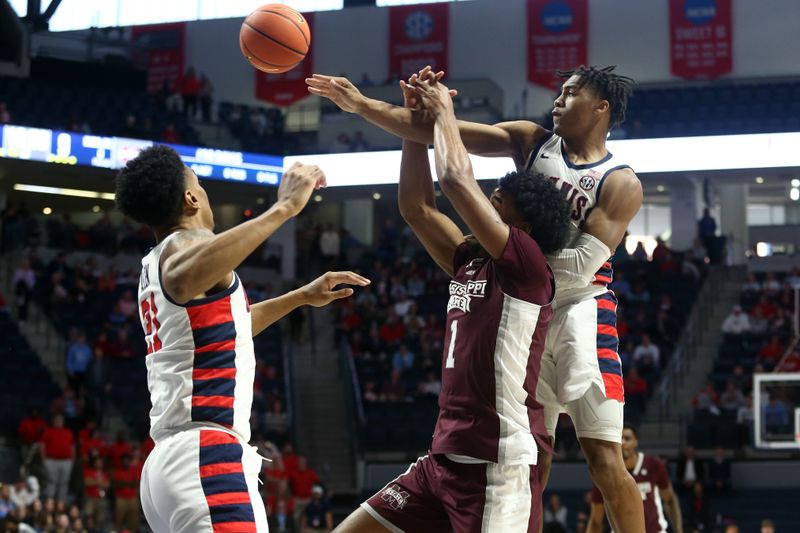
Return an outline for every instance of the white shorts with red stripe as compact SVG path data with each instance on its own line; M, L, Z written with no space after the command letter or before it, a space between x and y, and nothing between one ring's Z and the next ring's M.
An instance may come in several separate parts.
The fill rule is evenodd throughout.
M621 361L618 352L619 341L616 326L616 297L612 291L604 291L599 294L556 308L547 333L537 388L537 400L544 406L545 426L550 436L555 437L555 427L559 413L567 412L571 417L578 436L616 442L621 442L624 397Z
M268 533L265 507L258 491L258 480L262 459L253 447L243 443L236 437L224 431L203 429L182 431L159 441L145 463L141 481L141 503L147 520L154 533Z

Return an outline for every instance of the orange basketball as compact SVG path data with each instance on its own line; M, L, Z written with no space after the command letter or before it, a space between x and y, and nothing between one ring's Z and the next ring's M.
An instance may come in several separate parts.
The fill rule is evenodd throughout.
M240 30L240 48L247 60L256 68L262 71L275 74L289 71L301 62L307 54L311 41L310 31L307 22L299 12L283 4L267 4L253 11L244 21Z

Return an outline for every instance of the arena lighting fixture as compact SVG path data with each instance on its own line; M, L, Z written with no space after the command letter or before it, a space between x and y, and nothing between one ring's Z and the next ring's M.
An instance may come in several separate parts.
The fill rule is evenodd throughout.
M92 212L95 213L101 212L100 211L101 209L99 205L94 205L92 208Z
M42 211L44 215L49 215L51 214L53 210L49 207L44 207Z
M764 179L762 176L758 176L755 178L755 182L758 184L763 184L765 180Z
M800 200L800 189L798 188L792 188L790 191L790 195L789 195L791 200L796 201Z
M619 160L629 164L638 174L738 169L783 168L800 166L800 132L785 133L614 140L607 142L608 148ZM284 170L296 162L319 165L325 172L328 186L343 186L397 184L402 153L398 151L392 151L292 156L284 158ZM495 180L515 168L511 158L488 158L470 155L475 177L480 180L489 179ZM433 153L431 149L429 156L432 171L435 179Z
M67 188L63 188L16 183L13 188L18 191L60 195L87 198L103 199L113 201L115 197L114 193L107 193L101 192Z
M313 200L318 203L322 201L322 199L323 199L321 195L317 194L318 195L314 195Z
M791 182L791 186L796 188L799 187L800 187L800 179L792 179Z
M376 199L376 201L381 199L381 194L377 192L374 192L372 196L375 201Z
M658 185L657 187L657 191L660 192L665 192L666 188L664 185Z

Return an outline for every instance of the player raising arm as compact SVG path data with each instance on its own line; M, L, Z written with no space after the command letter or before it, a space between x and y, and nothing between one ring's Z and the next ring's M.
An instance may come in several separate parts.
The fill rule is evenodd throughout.
M145 464L141 481L142 506L149 524L156 533L212 531L267 531L266 512L257 488L262 459L249 444L255 363L253 336L295 308L305 304L320 306L353 293L351 288L335 290L336 284L367 285L366 279L351 272L328 273L294 292L250 306L242 285L234 269L288 219L300 213L315 188L326 184L320 168L296 164L284 174L275 204L261 216L215 235L213 215L207 195L193 170L185 166L174 149L158 145L144 150L117 175L116 202L123 214L150 227L159 243L143 258L139 290L140 316L147 346L147 379L151 398L150 433L156 445Z
M546 178L525 171L509 173L487 199L474 178L469 158L459 135L450 96L445 86L427 82L415 90L401 83L407 98L426 106L435 122L434 148L439 185L473 234L465 237L453 221L437 210L426 145L404 141L398 198L401 214L434 260L452 277L442 360L442 389L438 400L440 410L429 453L417 461L409 469L368 500L335 531L348 533L407 532L445 533L501 532L538 532L541 525L541 485L536 467L540 444L547 445L541 405L536 402L536 385L545 333L552 314L551 303L555 292L554 277L543 255L560 249L568 238L569 212L558 191Z
M632 80L614 73L612 68L581 67L561 75L565 80L561 93L553 103L553 132L529 121L502 122L493 126L460 121L457 128L467 150L478 155L512 157L517 167L546 175L562 193L563 202L569 205L572 221L570 242L564 250L547 255L556 277L559 292L553 305L554 316L544 353L537 399L544 404L546 429L553 440L559 411L571 415L593 479L603 495L617 533L642 533L643 519L637 486L625 468L620 449L624 395L616 329L616 297L607 288L612 279L610 259L642 203L642 188L634 172L605 149L609 130L623 121ZM434 118L429 109L405 109L364 97L347 79L319 75L306 79L310 92L330 99L345 111L357 113L387 131L416 142L429 143L434 139ZM411 85L435 84L442 74L425 69L410 79ZM542 482L548 479L550 458L544 455L541 466Z

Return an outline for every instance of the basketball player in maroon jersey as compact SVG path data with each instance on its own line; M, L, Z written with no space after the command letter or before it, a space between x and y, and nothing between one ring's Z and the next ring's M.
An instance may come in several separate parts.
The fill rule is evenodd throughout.
M616 297L607 287L613 280L610 259L642 203L642 187L636 175L626 164L619 164L605 146L609 130L623 122L632 79L615 74L612 68L581 67L561 75L565 79L561 93L553 103L553 132L531 121L513 121L490 125L459 121L459 131L468 151L479 155L511 157L518 168L544 173L558 186L571 209L572 222L570 243L561 251L547 256L556 277L559 292L553 305L554 315L543 356L537 399L544 405L546 430L553 440L558 413L566 411L572 419L593 481L603 493L611 522L618 533L641 533L644 527L639 491L625 467L620 448L624 398L616 326ZM306 80L310 92L330 99L345 111L356 113L390 133L415 142L430 143L433 138L433 122L426 110L403 108L365 97L346 78L317 75ZM408 81L417 86L421 80L439 80L444 75L425 68ZM551 456L543 452L539 466L543 484L548 481Z
M429 453L359 507L336 531L366 533L380 532L537 533L541 526L541 486L536 466L540 444L547 445L542 406L535 401L539 367L556 282L543 254L557 252L566 242L569 230L569 210L560 193L544 176L523 171L507 174L488 199L474 178L469 157L459 134L451 97L446 87L433 83L418 103L424 105L435 121L434 150L440 187L473 234L466 237L455 223L437 210L426 145L408 141L404 142L398 198L400 212L436 263L451 276L438 418ZM402 83L408 102L414 92Z
M638 451L638 438L635 428L626 425L623 430L622 439L622 452L626 467L637 483L642 498L645 520L645 533L667 533L667 522L665 512L669 519L673 533L683 533L682 516L679 501L673 490L666 467L661 460ZM587 533L603 533L605 513L602 493L593 485L591 512Z

